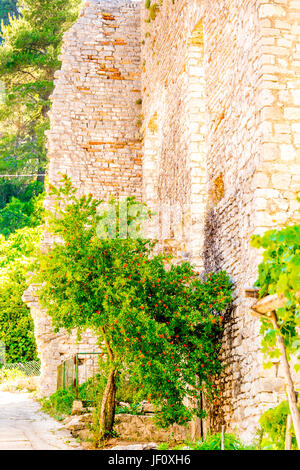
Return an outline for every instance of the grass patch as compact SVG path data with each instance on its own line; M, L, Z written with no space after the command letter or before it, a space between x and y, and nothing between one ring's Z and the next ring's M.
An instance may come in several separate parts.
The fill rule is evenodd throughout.
M183 443L176 446L172 446L168 443L163 443L157 448L160 450L170 450L168 449L177 450L181 450L185 449L190 450L221 450L221 441L222 437L220 432L215 434L209 435L203 440L201 440L194 442L188 441L188 440ZM232 434L225 434L225 450L255 450L255 445L247 445L242 442L239 438Z

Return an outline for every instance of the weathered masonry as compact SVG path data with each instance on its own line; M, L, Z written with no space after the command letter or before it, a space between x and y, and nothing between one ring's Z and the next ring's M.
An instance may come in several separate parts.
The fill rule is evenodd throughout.
M65 35L61 70L57 72L50 116L51 127L48 133L49 183L56 185L61 179L61 174L68 174L81 193L91 193L103 200L109 195L122 196L129 194L141 199L142 195L142 147L138 116L141 112L140 39L140 9L136 3L118 1L87 2L77 22ZM96 339L91 333L85 333L80 343L76 343L76 333L71 337L63 331L58 334L53 333L50 320L40 309L33 286L26 293L24 297L30 308L34 320L37 345L42 365L40 395L48 395L56 391L56 371L59 364L76 353L99 351ZM45 239L44 246L52 241ZM51 199L45 202L51 207Z
M244 289L253 283L257 274L258 255L249 245L250 236L281 225L296 214L300 182L300 2L292 0L162 0L151 19L144 3L116 0L108 1L101 0L87 3L78 21L66 35L61 69L56 79L49 136L49 181L56 184L60 173L67 173L81 192L91 192L97 196L135 194L158 212L156 224L148 228L150 235L158 235L161 247L173 251L178 257L193 261L200 271L226 269L235 283L236 293L235 308L226 324L222 355L227 366L221 380L223 390L221 404L210 412L210 425L215 431L221 423L247 440L253 437L261 413L284 397L284 385L280 365L264 371L260 349L260 321L250 315L251 300L244 297ZM39 311L37 301L31 298L40 354L43 362L43 393L55 390L55 366L72 351L91 347L83 342L80 346L53 334L45 313ZM94 341L90 334L85 341Z

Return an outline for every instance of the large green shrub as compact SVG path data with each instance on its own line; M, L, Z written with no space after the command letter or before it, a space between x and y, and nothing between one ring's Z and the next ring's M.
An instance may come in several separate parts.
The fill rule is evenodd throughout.
M65 416L70 415L72 410L73 402L76 398L75 390L73 386L65 390L61 389L57 391L48 397L44 398L40 400L42 406L42 410L59 420L63 419Z
M34 254L41 240L42 235L42 231L40 227L34 228L25 228L18 230L7 239L0 235L0 341L4 341L6 348L6 361L11 363L14 362L25 362L37 359L36 352L36 347L33 329L33 322L28 307L22 302L22 296L26 288L26 274L30 259Z
M114 199L109 202L110 209L99 215L103 203L88 196L77 197L69 179L65 178L60 189L52 188L52 196L56 201L56 210L49 214L49 230L64 242L55 244L39 257L35 282L41 283L40 302L46 308L55 328L80 329L92 328L99 337L99 342L105 343L108 360L108 374L107 387L100 414L100 434L112 427L114 411L116 378L121 370L127 369L132 381L140 386L157 408L157 421L165 427L175 422L185 423L195 415L204 415L198 408L185 407L182 399L188 395L193 400L199 399L203 391L209 400L216 401L218 394L212 378L222 370L218 355L220 348L220 337L223 327L223 313L231 302L232 294L232 285L226 273L209 274L202 279L188 262L173 266L165 255L153 255L155 243L141 238L126 238L119 232L120 228L133 235L141 223L143 209L145 217L150 216L147 210L133 198L129 198L120 205ZM126 203L127 221L125 227L121 225L120 217ZM110 214L116 214L114 225ZM104 417L107 410L112 419Z
M3 234L6 238L17 230L26 227L36 227L42 223L43 209L42 203L43 201L43 194L32 198L28 201L23 202L19 199L13 197L7 205L2 209L0 209L0 234Z

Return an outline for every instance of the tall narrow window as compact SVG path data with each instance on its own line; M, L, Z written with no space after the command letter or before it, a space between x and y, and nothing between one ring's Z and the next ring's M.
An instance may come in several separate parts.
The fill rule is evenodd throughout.
M144 151L143 170L143 190L144 200L150 209L154 212L158 211L158 182L159 162L160 142L161 140L159 134L157 112L154 112L150 119L147 127L145 130ZM151 238L156 238L158 235L158 218L155 216L153 220L148 222L148 231L147 236Z
M194 29L190 39L189 44L187 63L187 80L188 84L187 95L187 116L189 140L190 173L191 181L190 209L191 213L190 240L190 248L192 260L200 270L203 266L204 236L204 230L207 193L206 141L205 84L204 61L204 35L202 21Z

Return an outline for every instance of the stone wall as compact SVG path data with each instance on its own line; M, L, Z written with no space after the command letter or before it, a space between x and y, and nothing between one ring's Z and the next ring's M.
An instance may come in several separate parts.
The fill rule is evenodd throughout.
M290 220L296 213L296 195L299 190L300 116L300 6L296 0L162 0L155 17L149 21L149 11L137 3L121 0L88 2L78 21L66 35L61 70L57 75L51 113L51 128L48 134L49 164L49 181L56 185L60 173L67 173L81 192L90 192L99 197L133 195L143 199L158 215L148 228L150 236L159 238L160 246L175 253L177 258L192 260L200 271L226 269L234 282L236 295L233 312L228 312L221 356L227 366L221 379L222 399L210 412L210 428L216 432L222 423L248 441L254 436L261 413L284 397L284 383L279 365L269 370L263 370L260 349L260 321L249 313L253 300L244 298L245 287L252 285L257 276L258 253L250 248L250 236ZM29 291L25 298L32 308L39 351L43 362L44 394L55 390L57 364L79 348L71 337L54 335L45 312L40 311L33 293ZM80 347L96 348L95 339L87 334Z
M138 3L120 0L99 0L86 2L79 19L65 35L61 70L57 71L50 115L51 128L48 134L48 152L49 162L48 175L49 183L56 185L61 178L61 174L67 174L81 193L92 193L95 197L107 199L109 195L123 196L132 195L141 198L142 165L141 142L139 127L141 108L140 59L140 9ZM89 352L100 351L96 339L90 332L84 333L79 343L76 339L76 331L70 336L64 331L54 335L50 320L45 312L41 310L34 294L34 285L25 293L24 299L30 307L34 322L38 353L42 363L42 373L40 385L40 395L49 395L56 390L56 367L64 360L79 352ZM45 234L44 247L51 245L52 240ZM52 201L48 198L45 205L51 207Z
M65 35L61 70L56 73L55 88L52 98L52 108L50 114L51 128L48 134L49 180L53 185L60 179L59 172L64 173L72 178L72 182L84 192L106 198L108 194L141 196L141 182L142 162L139 123L141 90L140 79L140 17L138 4L121 0L100 0L87 2L77 22Z
M65 360L70 358L78 353L98 352L99 348L96 337L89 331L83 333L80 341L77 340L77 336L75 331L70 335L63 329L58 333L54 333L50 320L46 313L40 306L34 292L35 288L32 286L23 294L23 299L30 308L31 313L34 323L35 336L39 358L41 362L41 373L38 388L38 395L41 397L50 395L56 391L57 387L57 367Z
M166 429L159 428L155 423L153 415L134 415L122 413L115 416L114 431L118 434L119 439L132 441L161 443L164 442L180 443L188 439L190 440L191 432L190 426L180 426L175 424ZM71 416L66 418L64 422L68 431L69 429L74 437L79 437L83 440L92 440L92 433L90 429L91 424L93 421L93 413L87 413L76 416Z
M249 245L250 236L286 221L296 211L296 194L299 189L299 166L295 163L299 152L299 51L298 47L300 14L298 2L285 0L271 1L244 0L217 0L213 2L194 0L163 0L155 19L149 20L149 11L144 8L142 21L143 31L142 64L144 157L143 186L145 200L156 205L159 214L156 225L152 230L159 234L161 246L174 248L180 258L184 257L194 262L202 270L227 270L235 284L236 297L234 310L228 313L221 357L227 365L221 381L222 397L218 405L210 411L210 427L216 431L222 423L248 441L254 436L260 414L283 397L284 385L279 367L264 371L260 349L260 321L249 314L253 300L244 298L244 289L256 280L259 256ZM181 207L181 240L172 229L175 225L170 217L170 240L163 234L163 215L167 206Z
M300 45L300 2L292 0L284 0L276 2L261 0L259 14L261 29L261 57L262 85L261 102L263 126L263 154L257 172L255 187L256 226L258 231L262 232L266 229L278 226L292 219L299 205L295 199L300 189Z

